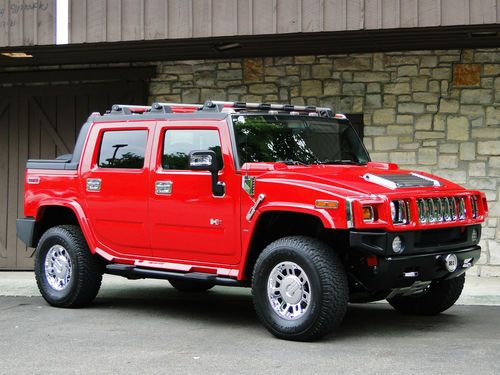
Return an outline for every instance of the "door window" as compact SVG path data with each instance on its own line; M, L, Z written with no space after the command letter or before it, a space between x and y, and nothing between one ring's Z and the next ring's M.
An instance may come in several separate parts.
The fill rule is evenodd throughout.
M119 168L142 169L144 165L144 159L148 133L147 130L128 130L124 131L106 131L103 135L99 153L98 166L102 168Z
M222 169L223 164L220 140L219 135L217 130L202 130L186 129L176 130L167 130L164 135L162 166L164 169L183 170L189 170L189 154L191 151L210 150L214 151L217 158L219 169Z

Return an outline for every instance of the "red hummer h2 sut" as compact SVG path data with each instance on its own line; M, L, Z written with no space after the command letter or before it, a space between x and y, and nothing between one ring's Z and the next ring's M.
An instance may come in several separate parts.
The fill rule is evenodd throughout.
M148 278L166 279L180 291L201 292L218 285L251 287L256 313L265 327L277 337L293 340L312 340L332 331L343 319L349 302L366 302L386 299L396 309L404 313L426 315L437 314L451 307L461 295L467 269L479 260L481 227L487 213L486 196L430 174L399 169L396 164L372 162L359 137L345 117L325 108L271 104L208 101L203 105L156 103L150 106L116 105L104 115L92 114L82 128L73 153L53 160L28 160L25 183L25 217L17 221L18 237L35 250L35 274L40 291L49 304L60 307L78 307L88 305L98 293L104 272L133 279Z

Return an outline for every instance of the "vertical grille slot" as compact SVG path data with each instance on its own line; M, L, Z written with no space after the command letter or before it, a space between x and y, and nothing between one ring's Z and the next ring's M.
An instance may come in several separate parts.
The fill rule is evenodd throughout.
M438 197L434 198L421 198L417 199L418 214L419 222L422 223L429 223L452 222L465 220L466 216L466 212L465 197ZM472 206L472 211L477 217L477 198L475 204L472 202L475 200L471 199Z

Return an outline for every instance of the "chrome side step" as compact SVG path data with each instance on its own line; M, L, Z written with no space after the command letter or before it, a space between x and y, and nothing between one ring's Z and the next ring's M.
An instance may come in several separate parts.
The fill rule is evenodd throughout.
M192 272L184 273L180 272L154 269L121 264L108 264L106 267L105 273L121 276L131 279L142 279L146 278L161 279L180 279L200 281L212 283L216 285L231 286L239 286L243 287L250 286L250 282L246 281L240 281L232 278L217 276L218 275L196 272Z

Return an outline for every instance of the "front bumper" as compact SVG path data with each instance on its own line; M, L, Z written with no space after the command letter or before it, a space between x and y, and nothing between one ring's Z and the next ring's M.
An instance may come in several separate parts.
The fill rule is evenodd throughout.
M480 225L457 228L446 231L436 231L428 233L410 232L350 232L350 243L351 251L349 255L349 273L351 280L351 288L359 292L374 293L388 291L397 288L404 288L412 286L415 282L447 279L456 277L462 274L479 260L481 249L472 238L472 230L475 229L480 237ZM401 237L405 243L405 249L400 256L392 251L392 241L396 235ZM455 271L451 272L446 268L445 259L449 254L454 254L457 258L457 267ZM431 245L431 239L435 237L435 242Z

